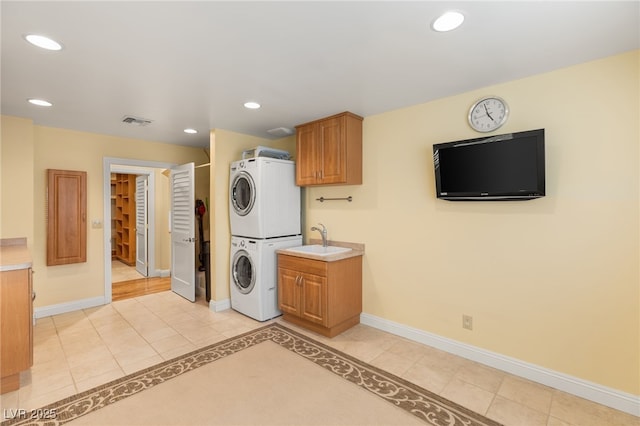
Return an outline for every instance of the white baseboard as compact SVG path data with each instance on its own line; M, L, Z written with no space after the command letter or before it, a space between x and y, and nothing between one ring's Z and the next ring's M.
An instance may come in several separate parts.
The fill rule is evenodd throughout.
M214 301L212 298L209 303L209 309L214 312L218 312L230 309L231 307L231 303L230 299L225 299L218 301Z
M41 318L79 310L103 305L107 303L104 297L97 297L58 304L34 308L34 318Z
M170 270L157 270L155 271L156 275L154 276L163 277L169 277L170 275Z
M372 315L363 312L360 323L382 330L480 363L509 373L595 402L640 417L640 396L627 393L529 363L431 333Z

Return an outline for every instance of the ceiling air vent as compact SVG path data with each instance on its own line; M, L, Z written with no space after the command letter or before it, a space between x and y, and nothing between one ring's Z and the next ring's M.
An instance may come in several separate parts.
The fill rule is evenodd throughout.
M125 116L122 118L122 122L127 124L131 124L139 126L146 126L152 123L153 121L151 120L138 117L130 116Z
M277 127L279 128L274 128L266 131L273 136L279 137L283 137L291 135L294 133L294 130L289 128L283 127Z

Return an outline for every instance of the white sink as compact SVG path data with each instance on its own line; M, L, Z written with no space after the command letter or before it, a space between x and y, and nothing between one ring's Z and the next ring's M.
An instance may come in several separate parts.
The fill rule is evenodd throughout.
M294 252L312 254L322 256L326 256L334 254L347 252L353 250L350 248L334 246L329 246L325 247L321 245L305 245L303 246L293 247L285 249L285 251L290 251Z

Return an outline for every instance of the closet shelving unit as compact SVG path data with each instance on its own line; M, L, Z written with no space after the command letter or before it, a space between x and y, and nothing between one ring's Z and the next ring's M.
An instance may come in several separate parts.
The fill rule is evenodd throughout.
M117 174L112 174L112 207L112 226L114 242L112 256L130 266L134 266L136 253L135 216L135 181L136 175L115 173Z

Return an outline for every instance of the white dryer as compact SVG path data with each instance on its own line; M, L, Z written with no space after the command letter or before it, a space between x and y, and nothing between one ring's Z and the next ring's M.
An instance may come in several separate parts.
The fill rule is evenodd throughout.
M231 261L230 278L231 307L235 310L259 321L265 321L281 315L278 305L277 288L277 257L275 250L302 245L302 235L284 237L267 239L255 239L232 236L230 257Z
M301 234L300 203L300 188L295 185L295 165L294 161L269 158L258 157L238 161L231 163L230 172L230 196L229 207L231 235L255 238L267 238Z

